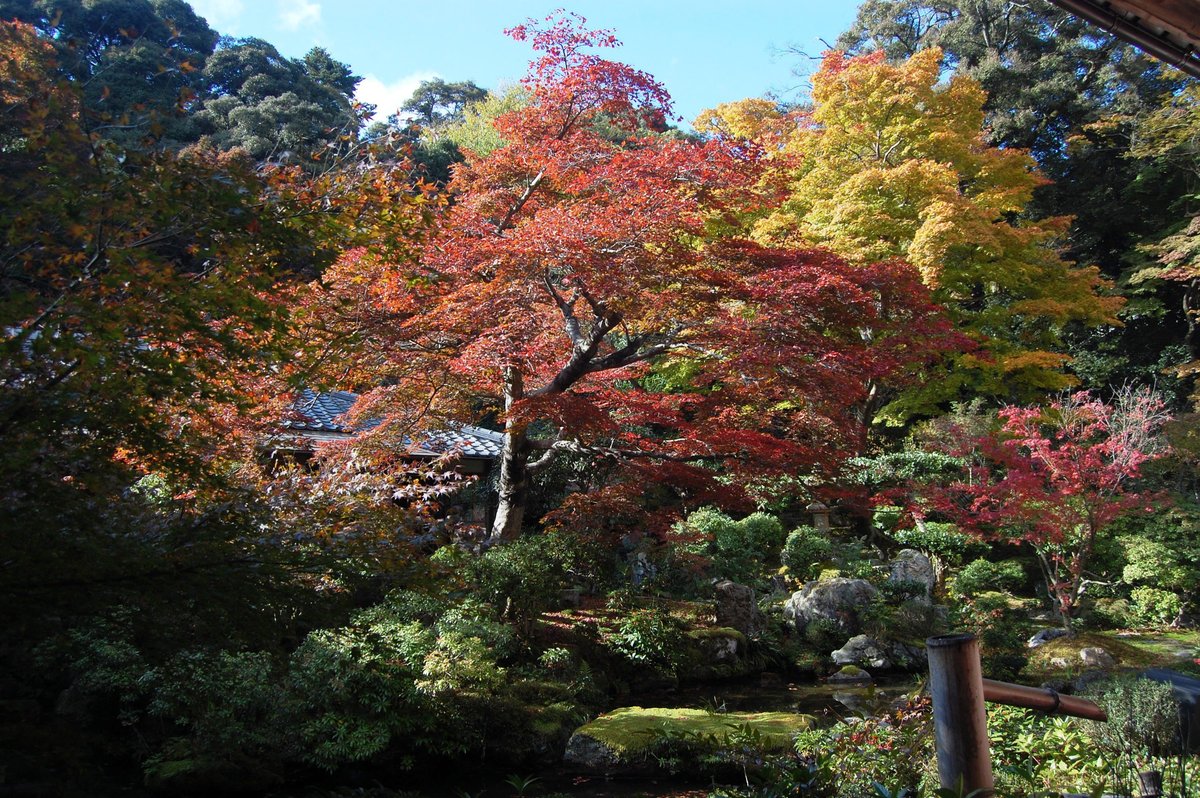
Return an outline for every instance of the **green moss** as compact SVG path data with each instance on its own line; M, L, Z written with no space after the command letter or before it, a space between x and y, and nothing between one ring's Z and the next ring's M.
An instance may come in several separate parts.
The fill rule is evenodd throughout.
M1029 654L1029 663L1026 669L1028 674L1043 675L1062 672L1064 668L1053 666L1052 660L1061 659L1067 662L1066 672L1077 672L1085 668L1079 654L1082 649L1092 647L1102 648L1112 656L1119 667L1143 668L1163 664L1162 659L1143 647L1131 644L1124 639L1108 633L1088 631L1054 639L1035 649Z
M703 640L721 638L734 638L742 647L747 643L745 635L738 630L726 627L709 627L707 628L694 629L688 632L688 637L695 640Z
M766 751L789 751L794 734L812 728L814 720L813 716L784 712L737 713L717 714L695 709L626 707L601 716L577 730L578 734L586 735L602 743L623 759L628 759L652 747L656 740L664 735L694 739L712 735L722 742L735 727L747 725L759 731Z

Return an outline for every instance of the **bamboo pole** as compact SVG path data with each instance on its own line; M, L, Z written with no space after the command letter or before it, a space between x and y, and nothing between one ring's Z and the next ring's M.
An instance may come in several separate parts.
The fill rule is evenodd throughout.
M1105 710L1089 700L1072 696L1060 695L1057 691L1047 688L1036 688L996 681L984 678L982 682L984 698L990 702L1039 710L1051 714L1062 714L1104 722L1108 719Z
M994 796L994 782L991 766L983 683L977 639L971 633L930 637L926 642L930 673L930 689L932 698L939 777L942 787L967 795L973 793L983 796Z

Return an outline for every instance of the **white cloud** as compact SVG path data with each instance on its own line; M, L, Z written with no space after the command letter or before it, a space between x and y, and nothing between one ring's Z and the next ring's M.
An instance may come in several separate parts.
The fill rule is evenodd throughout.
M313 25L320 22L321 14L321 4L308 0L277 0L280 17L280 23L285 29L293 31L298 30L302 27Z
M236 32L237 28L245 9L243 0L191 0L191 4L196 13L203 17L213 28L226 33Z
M356 88L356 99L361 102L373 104L376 108L375 120L384 121L391 114L399 110L400 106L409 100L422 81L440 77L436 72L419 72L404 76L391 83L385 83L372 74L366 75Z

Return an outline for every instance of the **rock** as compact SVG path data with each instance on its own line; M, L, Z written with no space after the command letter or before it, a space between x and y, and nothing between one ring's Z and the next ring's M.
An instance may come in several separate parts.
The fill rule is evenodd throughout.
M854 665L846 665L837 672L829 676L826 680L830 683L849 684L863 684L873 682L871 675L866 671L861 668Z
M1109 672L1102 670L1090 670L1080 675L1071 683L1069 692L1079 695L1088 692L1089 688L1098 683L1105 681L1112 677Z
M66 716L84 719L89 718L92 702L91 696L76 682L60 692L55 703L55 715Z
M697 640L702 655L709 664L731 664L737 662L741 645L738 638L742 636L730 628L731 634L710 634L693 638Z
M903 583L908 582L922 584L926 596L931 596L936 583L936 575L932 562L928 556L914 549L902 549L890 564L889 582L896 583Z
M831 656L835 664L842 665L855 665L878 669L888 669L892 667L892 663L883 646L873 639L865 635L861 634L853 637L841 648L832 652Z
M1039 631L1027 641L1027 648L1037 648L1055 639L1070 635L1068 630L1061 628L1046 628Z
M1116 666L1116 661L1112 655L1104 649L1099 647L1087 647L1079 650L1079 657L1086 666L1096 668L1111 668Z
M916 645L900 642L893 642L889 648L889 654L894 668L912 671L923 671L927 666L927 653L925 647L921 645Z
M784 616L794 622L797 630L802 633L809 624L818 620L830 621L848 636L861 632L858 612L878 597L878 590L864 579L840 578L811 582L792 595L784 605Z
M569 740L564 755L564 761L567 765L577 767L588 771L603 772L610 772L622 763L618 749L581 731L572 734Z
M1066 658L1060 657L1055 657L1050 659L1050 666L1057 669L1065 669L1071 667L1071 663Z
M715 584L716 604L716 625L735 629L749 638L755 638L761 631L763 626L762 615L758 608L753 589L729 580L724 580Z
M564 756L565 765L583 770L608 774L644 770L655 763L649 755L662 736L668 736L686 748L692 748L686 752L697 757L714 754L713 740L719 748L732 729L746 725L756 730L760 737L764 751L782 753L790 751L792 739L796 733L813 727L814 717L792 712L730 713L715 714L696 709L625 707L603 715L576 730L568 742Z

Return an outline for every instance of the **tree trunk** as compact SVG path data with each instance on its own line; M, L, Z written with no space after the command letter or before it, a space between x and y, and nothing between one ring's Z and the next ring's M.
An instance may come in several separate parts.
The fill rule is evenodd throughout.
M506 418L504 440L500 461L500 472L498 482L498 504L496 516L489 537L489 542L493 543L515 539L521 532L525 507L528 496L528 467L529 448L524 428L514 425L511 415L513 405L523 397L523 382L521 372L514 366L506 366L503 375Z

